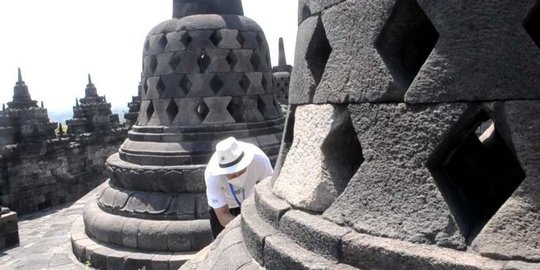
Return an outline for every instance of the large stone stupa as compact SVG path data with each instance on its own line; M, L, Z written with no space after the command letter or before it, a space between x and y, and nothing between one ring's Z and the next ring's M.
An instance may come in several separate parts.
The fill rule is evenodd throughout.
M256 269L408 270L413 269L462 270L525 270L540 269L540 6L537 0L448 1L432 0L394 0L354 1L300 0L299 5L299 25L294 68L291 80L290 102L283 147L275 177L257 185L254 198L242 203L242 216L232 221L210 247L183 266L181 270Z
M89 261L94 267L105 269L176 269L195 252L212 242L208 218L203 173L218 141L230 136L258 145L274 162L279 151L284 119L275 98L268 47L263 31L254 21L243 16L241 0L220 1L216 0L174 0L173 18L158 25L147 36L143 56L142 100L138 119L118 153L111 156L107 162L110 179L96 200L87 204L82 221L75 223L72 235L74 254L83 262Z

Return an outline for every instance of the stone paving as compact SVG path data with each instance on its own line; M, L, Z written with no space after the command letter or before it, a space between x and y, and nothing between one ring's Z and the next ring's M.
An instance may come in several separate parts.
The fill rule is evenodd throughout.
M19 225L20 246L0 252L0 269L4 270L11 269L37 270L46 269L64 270L71 269L77 270L88 269L92 269L78 262L71 251L70 232L73 223L82 213L83 208L87 201L99 191L104 186L102 185L84 196L84 197L73 203L56 206L40 212L19 217Z

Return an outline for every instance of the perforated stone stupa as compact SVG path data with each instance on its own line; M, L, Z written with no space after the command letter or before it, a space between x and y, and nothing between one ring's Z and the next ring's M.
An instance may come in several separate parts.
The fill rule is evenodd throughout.
M173 18L158 25L148 34L144 47L142 100L138 119L118 153L111 156L107 162L110 180L96 200L88 204L80 221L74 225L72 236L74 254L83 262L89 261L95 267L105 269L177 269L190 255L208 245L212 240L208 218L203 173L218 141L230 136L258 145L275 162L279 150L284 120L276 100L272 80L272 71L267 43L261 28L251 19L244 17L241 0L224 1L212 0L190 1L175 0Z
M540 269L540 23L540 3L534 0L455 1L418 0L342 1L300 0L299 5L299 26L294 68L291 80L290 107L279 164L275 177L257 186L254 198L242 204L242 216L234 220L210 247L183 266L181 270L198 269L510 269Z
M291 74L292 70L292 66L287 64L284 46L283 38L279 38L279 52L278 65L273 67L274 77L274 85L276 93L277 98L279 102L282 107L286 107L289 103L288 101L289 97L289 87Z

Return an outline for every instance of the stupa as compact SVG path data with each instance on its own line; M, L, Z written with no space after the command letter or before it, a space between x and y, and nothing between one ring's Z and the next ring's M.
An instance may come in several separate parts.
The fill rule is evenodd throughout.
M300 0L299 5L299 25L295 61L290 90L290 109L284 134L284 146L275 177L257 186L254 198L242 204L242 216L232 221L210 247L183 266L181 270L246 269L469 269L540 269L540 4L537 0L451 1L392 0L388 1L342 1Z
M42 106L38 106L38 102L32 99L29 93L28 87L22 78L22 74L20 69L18 69L18 79L14 88L13 100L9 102L7 108L4 108L0 114L0 133L1 137L0 142L1 145L16 144L40 144L49 139L55 138L55 132L56 124L50 122L46 109Z
M92 133L96 134L102 132L108 132L112 129L118 128L119 124L119 120L118 115L111 112L111 104L107 102L105 96L98 96L97 89L93 83L90 75L88 75L88 83L85 90L85 94L84 98L76 100L76 104L73 108L73 119L67 120L66 123L68 127L68 133L72 135L79 136L83 134L88 134Z
M278 65L273 67L274 85L276 93L276 96L282 108L286 108L288 104L289 94L289 87L291 74L292 70L292 66L287 64L284 46L283 38L279 38L279 51Z
M143 54L143 86L141 106L138 119L118 153L111 156L107 161L110 180L96 200L89 203L84 211L83 219L75 223L72 234L73 252L83 262L89 261L94 267L105 269L176 269L198 250L212 242L208 218L203 173L218 141L230 136L259 146L275 162L279 151L284 119L276 100L272 80L272 71L267 43L262 29L251 19L244 17L241 0L220 1L214 0L174 0L173 19L161 23L148 33Z

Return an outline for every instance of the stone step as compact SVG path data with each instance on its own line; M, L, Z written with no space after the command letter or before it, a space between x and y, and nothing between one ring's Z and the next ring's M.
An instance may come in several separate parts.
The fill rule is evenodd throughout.
M161 270L178 269L187 261L193 257L196 252L141 252L137 250L131 249L101 243L89 238L86 234L83 220L80 216L73 224L71 231L71 241L74 254L78 260L93 268L111 270L124 270L134 269Z

